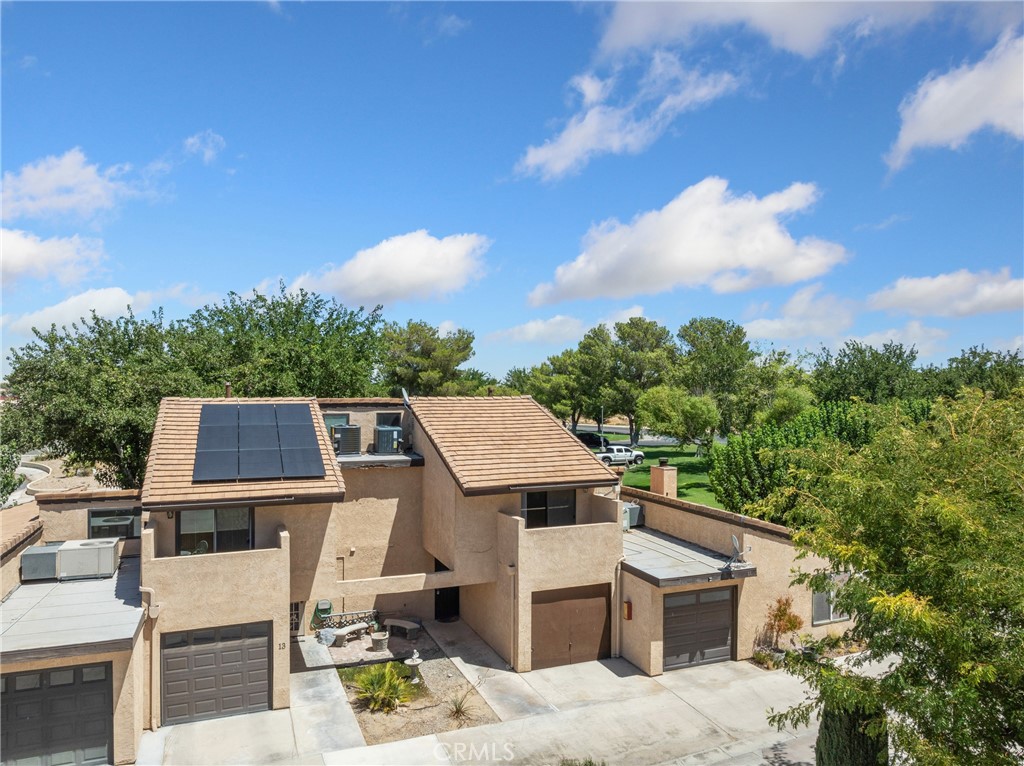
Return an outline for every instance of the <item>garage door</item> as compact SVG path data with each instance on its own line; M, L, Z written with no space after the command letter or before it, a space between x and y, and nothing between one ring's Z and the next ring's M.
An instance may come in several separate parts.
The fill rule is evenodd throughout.
M609 585L592 586L536 592L532 593L532 669L539 669L606 658L610 656Z
M733 587L669 595L664 596L664 669L669 669L729 660L732 656L733 614Z
M269 709L270 694L270 641L271 623L266 622L163 634L162 640L161 662L162 674L162 720L165 725L206 719Z
M44 766L63 764L104 764L112 762L113 701L111 667L110 662L3 675L0 679L0 753L4 764L37 764Z

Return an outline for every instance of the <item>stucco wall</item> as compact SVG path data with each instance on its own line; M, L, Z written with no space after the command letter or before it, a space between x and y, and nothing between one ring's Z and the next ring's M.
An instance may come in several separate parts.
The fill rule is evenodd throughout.
M88 510L93 509L102 509L118 516L118 511L129 512L138 507L137 503L121 499L117 500L94 500L73 500L67 503L39 503L39 514L44 529L42 541L45 542L88 539L89 534L88 521Z
M615 622L620 626L620 655L648 675L659 675L662 671L663 619L663 604L662 597L657 587L638 578L627 572L622 572L620 588L619 617ZM632 602L632 619L628 621L622 619L622 602Z
M277 546L273 548L182 557L154 557L156 525L147 525L142 534L142 586L155 591L149 603L159 605L159 613L152 625L151 648L157 661L152 662L151 722L158 724L160 720L160 672L159 651L162 633L267 621L273 622L271 647L272 679L272 708L284 708L289 706L289 664L290 536L286 529L279 527Z
M3 670L5 674L110 662L114 705L113 718L113 743L115 764L135 763L139 740L145 724L141 715L143 708L143 689L144 655L141 649L142 641L138 639L133 650L129 650L16 662L4 661Z
M0 556L0 600L5 599L20 583L20 565L21 555L24 550L40 542L43 530L38 527L38 523L34 522L25 529L24 536Z
M402 416L401 425L404 430L403 440L408 444L408 422L412 419L402 405L386 404L376 405L322 405L320 409L325 417L342 414L349 414L349 425L360 425L360 452L365 453L369 452L374 445L378 413L396 414Z

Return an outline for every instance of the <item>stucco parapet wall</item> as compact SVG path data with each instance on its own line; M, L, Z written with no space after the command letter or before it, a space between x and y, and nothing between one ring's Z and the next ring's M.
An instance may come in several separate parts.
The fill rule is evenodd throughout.
M33 538L41 535L42 529L42 522L37 519L31 522L24 527L15 535L3 541L0 551L0 559L6 559L10 555L18 551L20 547L27 542L31 542Z
M624 498L633 498L646 503L652 503L698 515L714 520L781 538L788 541L792 539L792 531L787 527L740 514L682 500L667 497L639 489L622 486L620 495Z
M318 398L317 402L319 406L368 406L372 407L379 406L403 406L404 400L400 398L380 397L356 397L354 398Z

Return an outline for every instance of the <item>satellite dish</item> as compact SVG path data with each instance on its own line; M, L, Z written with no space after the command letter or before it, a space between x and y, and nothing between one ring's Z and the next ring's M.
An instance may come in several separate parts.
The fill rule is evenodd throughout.
M408 407L410 406L410 402L408 394L404 386L401 390L403 401L405 406Z
M734 550L734 556L738 557L741 553L741 552L738 540L735 534L731 534L731 539Z

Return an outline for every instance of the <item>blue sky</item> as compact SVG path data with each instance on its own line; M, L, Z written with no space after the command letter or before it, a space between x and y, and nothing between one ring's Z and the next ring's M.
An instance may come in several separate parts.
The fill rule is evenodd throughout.
M382 303L387 319L466 328L476 333L474 366L500 376L511 366L534 364L575 343L590 326L641 314L676 330L694 316L717 316L741 322L758 345L799 349L892 339L917 346L922 360L940 362L965 347L1020 348L1024 331L1024 7L1019 3L753 3L749 4L631 3L7 3L2 4L3 349L27 342L31 327L66 324L93 309L106 316L164 308L170 320L234 292L303 286L355 306Z

